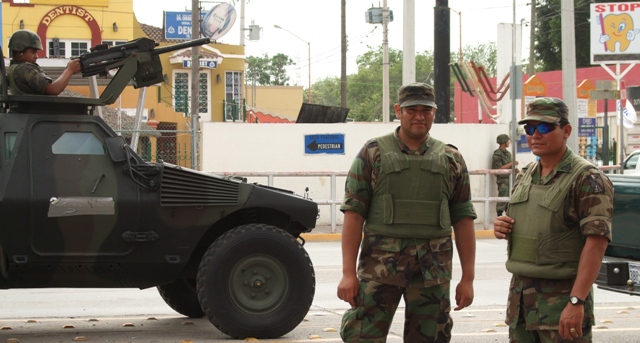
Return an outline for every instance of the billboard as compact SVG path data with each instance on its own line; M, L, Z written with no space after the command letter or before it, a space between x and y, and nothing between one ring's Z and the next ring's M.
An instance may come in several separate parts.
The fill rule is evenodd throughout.
M590 38L591 60L591 64L603 64L634 63L640 60L640 2L622 2L618 3L592 3L590 6Z

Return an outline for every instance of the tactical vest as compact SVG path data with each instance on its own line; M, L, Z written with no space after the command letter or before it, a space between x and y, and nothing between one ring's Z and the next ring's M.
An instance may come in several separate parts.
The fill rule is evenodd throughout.
M574 227L569 228L563 220L565 203L572 184L583 171L594 166L585 160L572 153L569 157L571 164L571 173L561 173L556 181L550 185L533 185L531 176L536 167L528 168L519 185L515 190L508 205L508 215L516 220L509 237L508 248L508 259L506 263L507 270L514 274L536 278L559 279L569 279L576 276L579 259L585 242L579 230Z
M415 156L402 153L398 146L395 136L391 133L387 135L377 138L381 161L379 178L374 190L364 230L368 233L382 234L394 237L430 238L449 236L452 230L448 202L450 197L449 176L449 164L444 151L445 143L429 137L428 144L431 148L421 156Z

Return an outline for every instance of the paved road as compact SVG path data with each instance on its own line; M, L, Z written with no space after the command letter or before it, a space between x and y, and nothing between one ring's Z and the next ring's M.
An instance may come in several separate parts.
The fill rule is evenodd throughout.
M69 342L85 340L89 342L180 342L228 342L230 338L217 330L205 319L189 319L181 316L171 310L158 295L155 289L139 290L125 289L37 289L33 290L0 290L0 342L39 343ZM509 275L504 269L506 242L493 239L478 240L476 284L476 299L470 308L452 314L454 321L454 337L451 342L507 342L507 329L503 324ZM274 340L259 340L266 342L341 342L338 331L342 314L348 306L335 297L336 286L341 274L340 242L309 242L306 246L314 264L317 281L316 295L311 309L305 320L294 330L284 337ZM600 290L596 290L596 317L598 324L594 331L595 342L610 342L635 343L640 342L640 298ZM403 308L399 308L388 341L401 343ZM453 277L459 277L460 272L457 261Z

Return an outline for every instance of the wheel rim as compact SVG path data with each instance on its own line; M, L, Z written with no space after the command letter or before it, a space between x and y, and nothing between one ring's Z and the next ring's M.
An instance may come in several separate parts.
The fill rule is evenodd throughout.
M244 311L250 313L265 313L277 308L283 303L285 296L288 292L288 276L284 267L278 260L266 255L253 255L243 259L236 264L232 270L230 279L229 290L234 304Z

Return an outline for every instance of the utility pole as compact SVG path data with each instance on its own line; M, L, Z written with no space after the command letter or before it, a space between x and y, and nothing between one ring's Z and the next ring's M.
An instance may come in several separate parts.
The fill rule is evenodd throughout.
M389 96L389 72L388 49L388 28L387 30L389 19L389 10L387 6L387 0L383 0L382 18L383 30L383 89L382 114L384 123L389 123L389 109L390 105Z
M415 0L404 0L403 5L403 67L403 78L402 84L408 84L416 81L415 43Z
M436 0L436 5L434 9L434 70L435 78L434 85L437 107L435 121L437 123L446 123L450 122L450 71L449 67L450 59L450 12L448 4L448 0Z
M563 98L568 108L569 114L569 122L578 127L578 121L577 113L576 70L575 30L574 17L575 9L573 0L562 0L561 5L561 31L562 41L561 45L562 63L562 82ZM567 144L574 152L578 150L578 134L573 134L567 139ZM609 144L609 142L604 142L604 144Z
M341 108L347 108L347 69L346 71L347 62L346 58L347 54L347 46L346 23L346 0L341 0Z
M191 55L192 59L191 72L191 80L190 84L191 88L191 98L190 104L191 111L192 149L192 169L199 170L198 165L198 141L199 107L198 101L199 97L198 87L199 85L199 46L192 47ZM199 0L192 0L192 39L197 39L200 35L200 15Z
M529 62L528 75L535 75L535 57L534 48L535 40L536 6L536 0L531 0L531 7L530 30L530 49Z

